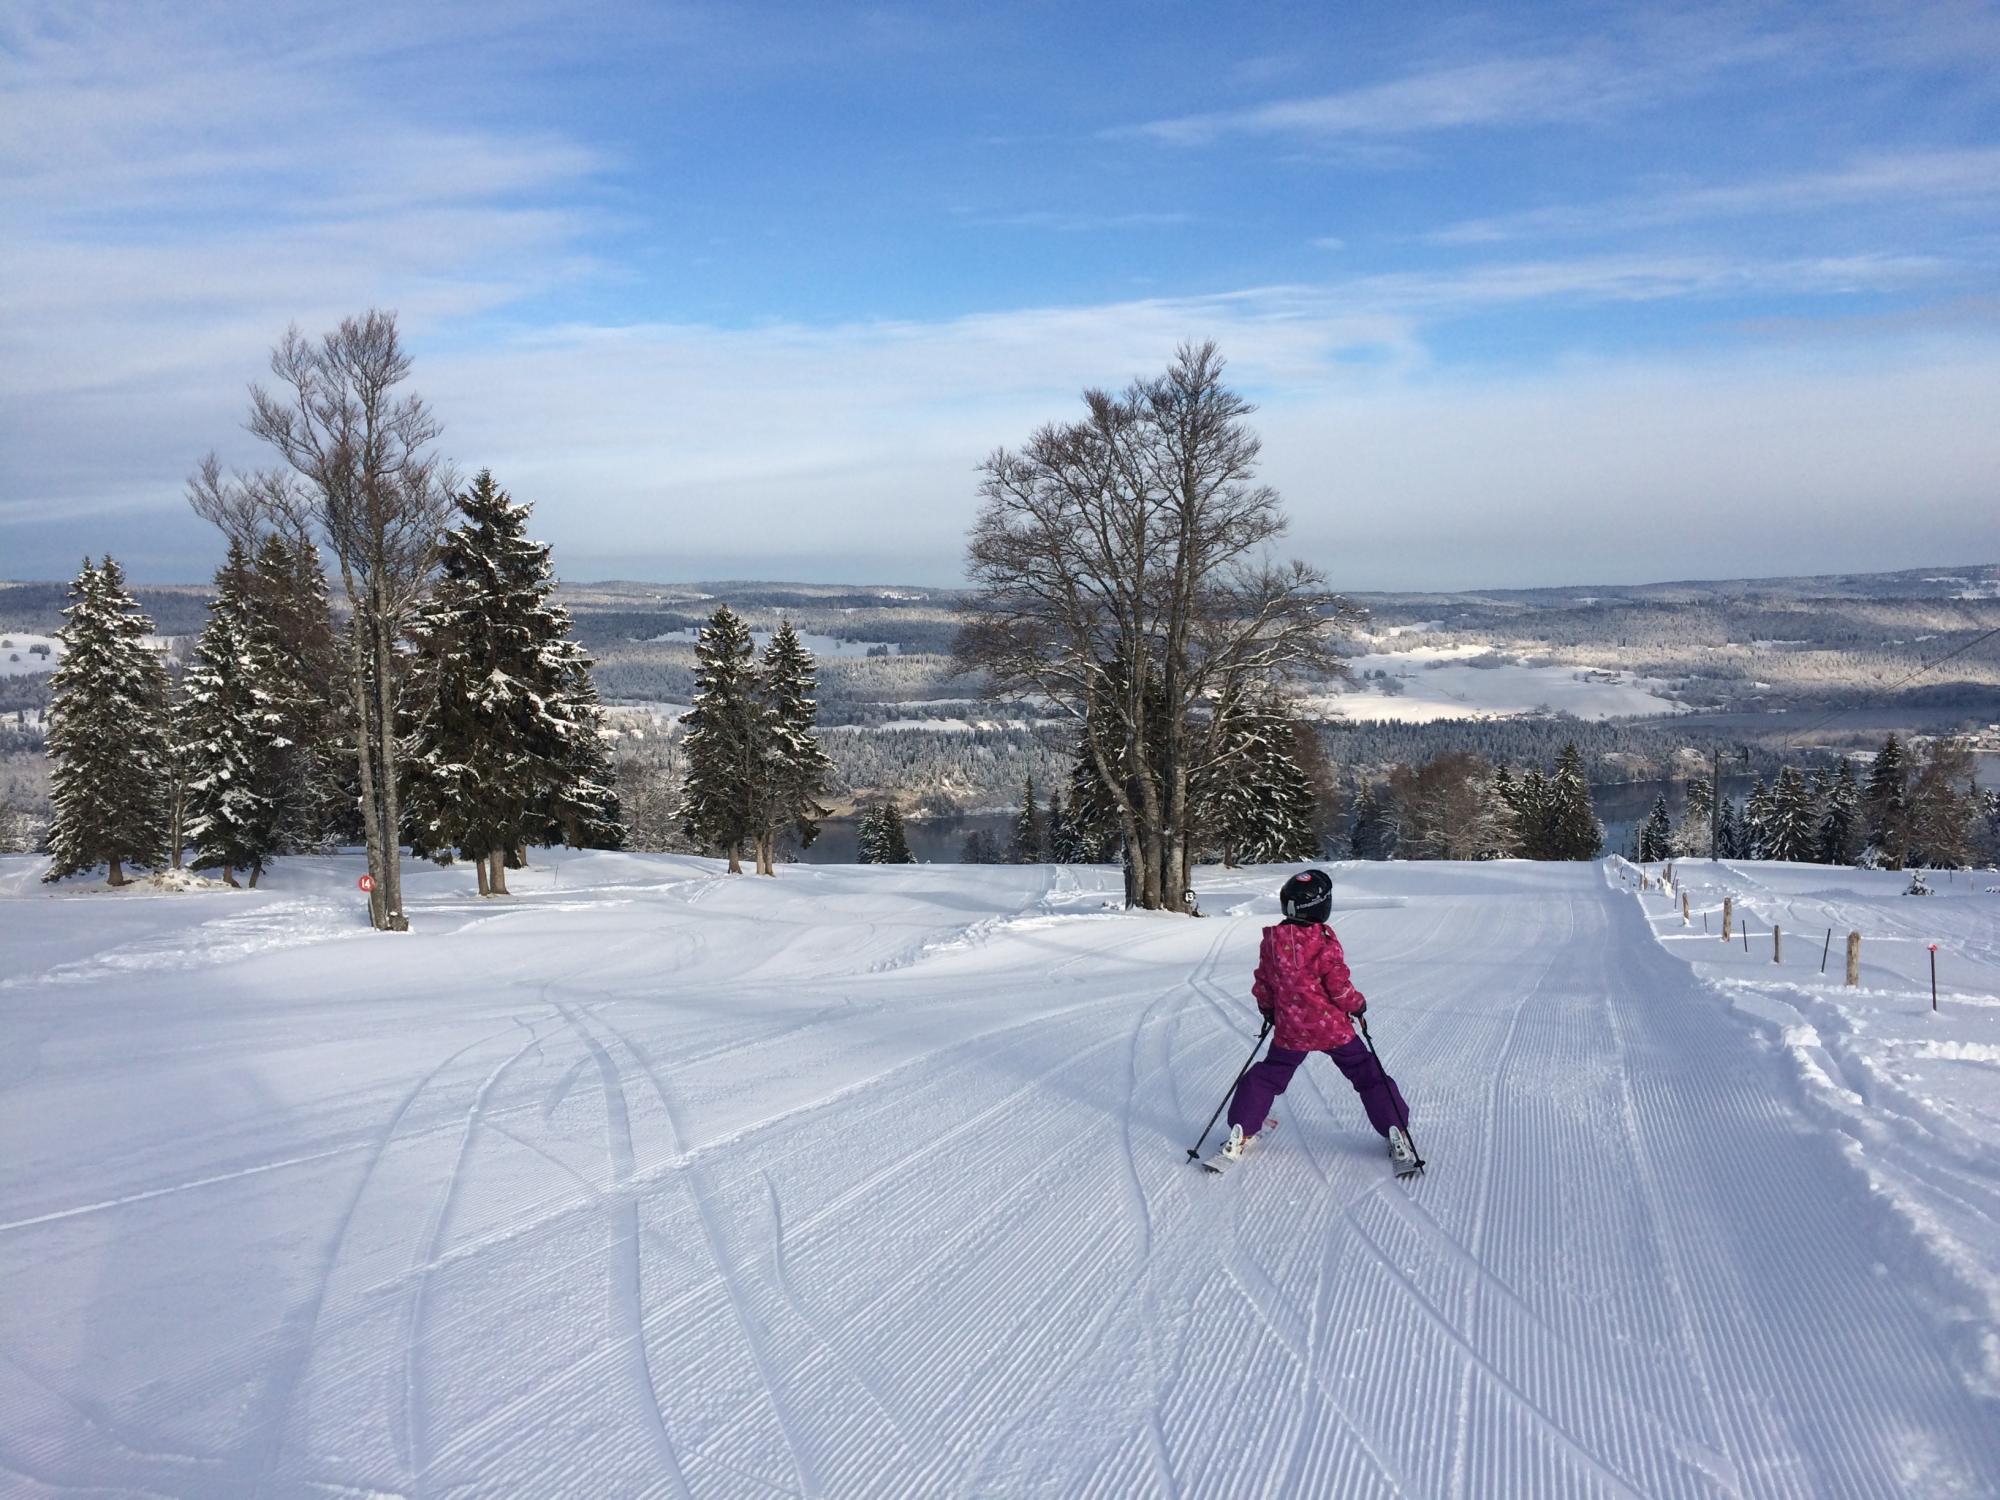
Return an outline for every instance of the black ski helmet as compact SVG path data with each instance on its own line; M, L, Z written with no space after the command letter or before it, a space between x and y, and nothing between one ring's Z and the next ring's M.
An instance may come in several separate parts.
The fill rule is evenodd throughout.
M1302 871L1286 881L1280 892L1281 909L1288 920L1309 924L1325 922L1331 913L1332 883L1325 871L1314 868Z

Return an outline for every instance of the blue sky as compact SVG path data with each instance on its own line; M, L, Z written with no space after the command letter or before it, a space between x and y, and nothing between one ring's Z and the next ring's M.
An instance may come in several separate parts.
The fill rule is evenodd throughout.
M1260 412L1267 471L1294 513L1293 547L1349 588L1496 586L1987 562L2000 550L2000 6L1953 5L1359 7L1201 4L996 6L35 4L0 12L0 576L63 576L83 551L113 550L143 579L204 575L216 549L180 501L181 479L204 450L261 462L241 428L245 387L288 322L315 332L370 304L397 308L452 456L531 501L565 575L955 581L980 457L1075 409L1077 391L1162 367L1180 339L1216 338Z

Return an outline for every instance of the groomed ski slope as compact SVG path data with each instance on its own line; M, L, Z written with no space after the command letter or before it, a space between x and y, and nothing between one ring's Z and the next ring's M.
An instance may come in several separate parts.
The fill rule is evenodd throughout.
M480 903L464 871L411 870L414 935L360 932L353 861L289 861L260 893L47 895L29 861L0 861L0 1140L0 1493L23 1496L1733 1496L1991 1495L2000 1489L2000 1408L1978 1388L1994 1333L1798 1091L1793 1064L1665 945L1614 865L1338 866L1335 919L1432 1171L1400 1184L1331 1064L1311 1063L1279 1106L1282 1128L1224 1179L1194 1170L1184 1154L1250 1044L1247 977L1281 871L1204 872L1201 921L1114 912L1111 870L788 867L772 882L669 856L568 855L515 875L516 897Z

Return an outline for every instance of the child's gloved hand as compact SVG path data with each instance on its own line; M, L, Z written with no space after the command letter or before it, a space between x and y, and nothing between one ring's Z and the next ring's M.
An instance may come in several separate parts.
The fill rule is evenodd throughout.
M1350 1014L1357 1017L1365 1014L1367 1007L1367 1002L1363 998L1354 1007Z

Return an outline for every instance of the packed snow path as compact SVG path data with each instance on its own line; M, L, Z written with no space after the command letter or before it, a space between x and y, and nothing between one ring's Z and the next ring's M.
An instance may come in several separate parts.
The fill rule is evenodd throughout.
M2000 1484L2000 1411L1967 1390L1966 1320L1905 1264L1919 1252L1784 1085L1783 1064L1650 934L1643 911L1600 866L1342 866L1334 916L1432 1172L1399 1184L1336 1070L1315 1059L1278 1106L1282 1128L1225 1179L1190 1168L1184 1155L1255 1034L1246 981L1280 871L1204 879L1204 921L1111 912L1108 870L787 867L778 881L721 877L702 861L576 855L516 877L520 896L481 904L463 872L413 872L413 936L359 934L347 863L293 863L268 893L41 898L24 861L0 863L11 962L0 984L0 1490L10 1495L293 1496L1699 1496L1991 1495Z

